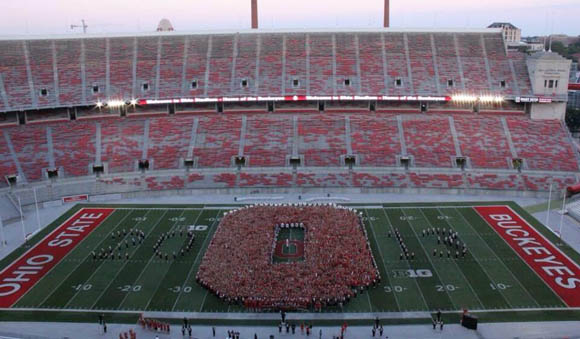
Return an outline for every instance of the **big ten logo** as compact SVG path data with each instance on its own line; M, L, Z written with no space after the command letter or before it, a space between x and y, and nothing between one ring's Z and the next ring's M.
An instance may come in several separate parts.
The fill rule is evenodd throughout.
M431 271L428 269L418 269L416 270L412 269L408 269L406 270L393 270L393 277L398 278L406 277L409 278L429 278L433 276Z
M208 225L191 225L187 226L187 228L188 231L201 232L207 231L209 227Z

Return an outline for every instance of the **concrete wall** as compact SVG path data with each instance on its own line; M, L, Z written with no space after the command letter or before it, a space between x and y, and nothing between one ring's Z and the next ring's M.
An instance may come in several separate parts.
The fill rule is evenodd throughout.
M425 194L431 193L446 194L504 195L514 197L546 197L552 183L554 192L561 192L564 187L580 181L580 174L569 172L548 172L528 171L520 173L513 171L433 169L405 169L363 168L352 170L336 168L302 169L296 171L286 168L277 169L251 169L239 171L201 170L193 172L179 171L157 171L110 176L63 179L53 182L47 181L30 186L25 186L1 190L0 194L9 194L16 199L20 198L23 205L34 205L34 190L40 203L59 200L66 196L81 194L87 194L93 199L100 196L106 201L109 194L120 194L122 198L152 196L185 195L209 193L220 194L247 194L283 192L288 193L329 192L373 193L394 192Z
M530 112L532 120L564 120L566 111L566 102L552 102L554 103L545 104L535 103L531 104L531 108Z
M538 52L527 58L527 64L534 95L539 96L563 96L563 97L567 96L571 60L565 59L556 53L546 52ZM551 89L549 86L550 81L558 81L557 87L554 85Z

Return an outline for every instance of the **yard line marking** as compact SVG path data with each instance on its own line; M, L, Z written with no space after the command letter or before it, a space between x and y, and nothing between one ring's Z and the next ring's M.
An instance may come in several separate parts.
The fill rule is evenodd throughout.
M191 274L196 263L204 247L207 240L213 237L213 236L217 230L217 226L214 228L216 228L210 236L209 231L200 250L189 273L185 283L189 280L190 274ZM200 312L202 311L203 307L204 304L208 294L209 294L209 290L208 290L204 288L206 292L203 299L201 304L200 305ZM217 222L217 218L216 219L212 225L212 228ZM218 215L217 213L216 217L218 216L221 211L222 210L218 210ZM175 307L177 303L177 299L176 302L174 306ZM229 310L229 304L228 306L228 312ZM179 298L181 296L178 296L178 300ZM206 250L207 252L207 248L206 246Z
M389 285L391 285L391 280L389 277L389 271L384 260L382 253L381 247L376 237L376 233L375 233L373 225L374 225L368 214L368 210L364 210L367 217L367 219L370 223L369 228L370 228L374 238L375 244L377 245L377 249L382 261L384 269L385 269L385 277L387 280ZM402 310L399 305L396 294L393 290L393 296L396 304L399 311L403 311Z
M134 284L138 282L147 269L147 268L156 256L153 254L137 278L137 279L134 280ZM159 279L159 283L158 287L154 290L153 294L149 299L144 309L146 310L160 285L163 279ZM119 305L122 306L124 302L131 292L132 291L128 291L128 294L127 292ZM176 226L179 221L180 220L176 220L171 227L166 233L167 233L173 230ZM182 210L180 215L178 217L182 217L186 210ZM167 271L171 268L171 265L170 265Z
M437 277L438 280L443 284L444 284L443 280L436 267L432 261L429 255L429 254L423 245L414 229L413 229L411 221L407 220L405 220L407 224L412 231L417 241L423 250L429 262L433 268L435 272L434 272ZM455 305L455 304L449 293L449 291L445 288L444 290L455 310L456 308L457 310L457 305ZM401 211L406 218L408 216L403 209ZM409 265L411 268L411 265L409 261Z
M218 222L218 218L220 214L221 210L218 210L213 218L215 219L209 228L207 233L196 257L194 260L193 264L190 269L187 276L182 285L180 293L176 299L173 305L171 310L174 310L183 292L185 285L189 280L194 267L198 259L202 252L207 240L212 238L216 231L211 232L212 227ZM206 292L203 299L200 308L200 312L208 293L208 291L204 288ZM199 219L204 212L203 210L198 217ZM210 218L211 216L213 214L210 214Z
M76 271L76 269L81 265L79 264L71 271L69 273L64 279L61 279L56 288L51 291L54 292L66 281L70 275ZM38 305L40 306L44 304L53 293L49 293ZM125 220L124 219L131 213L129 213L121 219L115 226L115 228L118 227L120 222ZM64 258L65 259L72 253L74 249L67 254ZM47 276L48 276L49 271L45 276L41 277L43 278ZM100 224L102 225L107 219L106 219ZM114 212L109 215L109 216L113 216ZM101 240L101 242L97 244L97 246L103 242ZM93 250L97 247L96 246L92 248L94 249ZM40 283L41 279L37 284Z
M149 300L144 310L147 310L148 307L152 300L152 299L156 294L159 289L162 285L162 280L164 279L160 279L160 283L159 284L155 290L152 296ZM202 209L196 217L193 223L194 225L197 224L198 221L200 217L204 212ZM166 273L163 278L168 274L170 273L171 265L170 267ZM180 262L183 263L185 262ZM194 242L195 244L195 241Z
M537 301L519 280L511 271L505 264L499 256L493 250L481 236L477 231L475 227L467 220L467 218L455 208L454 209L456 214L459 214L461 218L465 221L467 225L475 231L477 236L484 244L489 250L497 258L500 263L510 274L514 279L520 286L537 306L540 307L539 303ZM513 307L507 298L506 299L511 308ZM493 281L489 275L488 273L488 277ZM483 218L481 219L485 222ZM498 234L497 236L501 238Z
M133 213L131 211L120 220L112 230L111 232L112 232L122 225L122 221L123 223L127 217ZM67 302L64 307L65 308L75 299L78 294L79 294L80 290L78 290ZM98 268L94 270L92 274L82 283L86 284L98 270L101 266L104 263L100 263ZM93 248L93 250L105 242L108 238L108 236L98 243L96 247ZM67 280L65 278L59 285L59 286ZM144 216L144 217L148 215L149 211L147 211ZM82 264L79 264L75 269L79 267ZM73 271L68 275L70 276L74 271ZM138 221L137 225L142 222ZM103 259L98 259L101 260Z
M419 293L420 294L425 306L425 309L429 310L429 308L428 304L416 279L413 279ZM394 228L389 216L388 215L385 211L384 209L382 210L390 227L394 234ZM409 262L407 260L407 265L410 270L411 268L411 266Z
M95 307L95 306L102 297L104 294L115 280L117 276L121 273L127 264L127 262L125 262L121 268L116 272L115 276L111 279L109 283L103 290L100 295L96 298L94 303L90 307L91 309ZM155 228L156 228L167 213L167 211L165 211L154 225L149 231L146 235L145 238L151 234ZM144 242L138 246L134 250L131 255L131 257L135 254L140 247L144 245L145 242ZM96 271L92 274L94 275Z
M366 293L364 294L366 294L369 307L369 312L372 312L373 311L373 307L372 307L369 294L369 290L367 289Z
M482 309L484 308L484 304L483 303L477 294L461 269L455 260L452 259L452 261L455 265L461 274L468 286L468 287L476 298ZM430 221L421 209L420 211L421 213L427 222L432 228L433 226ZM451 226L447 220L445 220L445 221L450 228L451 228ZM439 208L438 210L440 215L442 215L442 214ZM429 254L427 253L428 258Z

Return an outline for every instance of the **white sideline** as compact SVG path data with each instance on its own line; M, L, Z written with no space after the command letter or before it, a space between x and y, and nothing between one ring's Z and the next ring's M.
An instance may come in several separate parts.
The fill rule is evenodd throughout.
M282 200L286 197L280 196L269 197L267 196L244 196L242 197L237 197L237 201L257 200Z
M304 200L308 202L315 201L332 201L336 200L341 201L351 201L351 199L346 197L311 197Z

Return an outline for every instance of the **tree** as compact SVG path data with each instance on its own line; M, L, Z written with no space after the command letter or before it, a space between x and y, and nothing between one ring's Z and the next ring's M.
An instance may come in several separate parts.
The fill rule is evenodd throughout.
M570 131L575 132L580 131L580 109L576 108L568 108L566 112L565 119L566 124L568 127Z
M552 42L551 50L563 56L564 57L568 58L568 50L564 45L562 42L556 41L554 42Z

